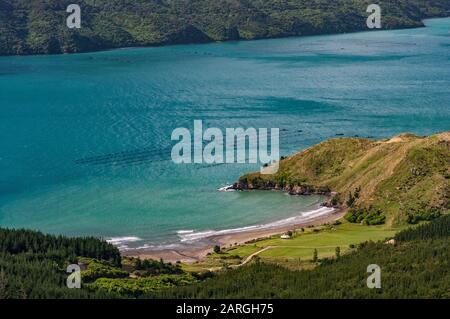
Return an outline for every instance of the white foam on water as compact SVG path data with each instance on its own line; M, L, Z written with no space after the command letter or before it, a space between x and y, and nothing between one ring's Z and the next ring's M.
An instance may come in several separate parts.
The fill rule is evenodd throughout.
M177 234L181 234L179 235L192 233L195 231L193 230L179 230L178 232L177 230Z
M181 242L193 242L214 236L230 234L243 232L255 230L263 230L276 228L284 226L296 224L309 221L318 217L324 216L330 214L336 210L333 208L325 207L321 207L311 211L301 213L301 215L296 216L264 224L255 225L243 227L221 230L216 231L214 230L209 230L196 232L182 233L182 231L177 232Z
M180 239L180 243L170 243L155 245L145 243L141 246L131 247L127 244L135 242L142 241L143 239L135 236L113 237L107 240L107 242L113 244L121 251L128 250L158 250L177 249L184 245L190 245L200 240L209 238L214 236L245 232L247 231L264 230L272 229L281 227L291 225L307 222L316 218L327 215L335 211L335 209L327 207L321 207L317 209L301 213L300 215L268 223L221 230L207 230L203 231L185 230L180 230L176 232Z
M236 190L232 189L233 185L231 185L233 184L229 185L218 188L218 191L223 192L232 192Z
M172 244L161 244L157 245L145 244L141 246L135 247L127 247L126 251L127 250L149 250L153 251L166 250L178 249L182 248L180 243L174 243Z
M124 244L142 240L141 238L133 236L126 236L124 237L113 237L109 239L106 240L107 242L116 246L127 246Z

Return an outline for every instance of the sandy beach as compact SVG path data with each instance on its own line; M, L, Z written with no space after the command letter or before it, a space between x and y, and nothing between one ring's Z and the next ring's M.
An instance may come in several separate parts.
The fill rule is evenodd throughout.
M326 215L323 215L311 218L303 222L298 222L268 229L251 230L210 236L205 238L191 247L180 249L150 250L146 249L138 250L127 250L122 252L122 255L127 256L138 257L142 259L154 259L158 260L162 258L165 262L175 262L179 261L187 263L192 263L200 260L204 258L211 252L214 245L219 245L222 247L228 247L243 244L253 240L259 239L286 232L292 230L310 226L317 226L333 222L341 218L346 213L341 210L336 210Z

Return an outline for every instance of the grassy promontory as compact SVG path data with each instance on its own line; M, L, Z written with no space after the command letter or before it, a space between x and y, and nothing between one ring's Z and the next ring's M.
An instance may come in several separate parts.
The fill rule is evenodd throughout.
M242 176L233 187L237 189L278 189L287 191L292 194L328 193L332 195L328 205L349 208L348 221L369 224L379 224L386 223L394 225L406 222L415 223L421 220L428 220L450 211L450 131L426 137L421 137L410 134L402 134L387 140L376 141L362 138L340 138L328 140L280 161L280 168L275 175L263 175L259 173L253 173Z

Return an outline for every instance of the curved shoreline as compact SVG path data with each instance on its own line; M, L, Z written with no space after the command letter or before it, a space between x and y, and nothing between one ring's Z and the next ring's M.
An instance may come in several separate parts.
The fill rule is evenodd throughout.
M118 46L105 46L96 48L82 49L77 51L65 52L52 52L48 53L42 52L35 53L33 52L17 53L13 54L0 52L0 57L37 57L54 56L75 55L97 53L135 49L143 49L169 47L178 46L201 45L207 45L221 43L230 43L271 40L295 38L305 38L321 36L333 36L369 32L373 32L375 31L364 28L344 31L322 32L316 32L309 34L283 34L257 37L249 39L243 38L234 39L216 40L211 39L207 41L198 41L194 40L183 43L165 43L163 42L151 44L141 44ZM450 15L445 13L434 16L426 16L422 17L414 24L404 24L389 28L384 28L377 30L375 32L403 30L414 29L418 29L427 27L426 21L428 20L445 19L450 18Z
M335 209L319 215L308 218L301 219L301 216L292 217L292 223L283 223L277 226L262 228L255 228L255 226L244 227L236 231L228 230L216 232L210 236L202 237L199 241L193 242L192 245L187 244L185 248L152 250L153 249L144 249L124 250L121 255L132 257L138 257L142 259L162 259L167 262L179 262L192 263L201 260L206 257L208 253L212 252L212 246L217 245L227 247L244 244L254 240L280 234L287 231L304 227L315 226L333 222L341 218L344 214L343 209Z

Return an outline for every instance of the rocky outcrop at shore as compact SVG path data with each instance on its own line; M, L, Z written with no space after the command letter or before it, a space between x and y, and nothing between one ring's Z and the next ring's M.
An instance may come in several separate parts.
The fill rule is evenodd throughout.
M319 187L311 185L304 184L292 185L282 185L274 183L271 181L258 181L254 183L249 182L245 180L241 180L233 184L229 189L240 190L277 190L284 191L292 195L322 195L329 196L332 194L330 187Z
M326 201L320 204L325 207L330 207L340 209L343 207L338 202L333 199L339 194L335 192L332 192L329 187L319 187L311 185L304 184L292 185L286 185L282 186L279 184L274 183L270 181L260 182L255 184L247 182L246 180L240 180L226 189L231 190L241 191L250 190L274 190L286 192L290 195L320 195L328 197Z
M280 160L279 170L274 174L250 173L240 177L238 182L231 187L235 190L281 190L293 195L324 195L329 197L325 206L354 208L357 216L372 215L376 217L383 214L389 224L415 223L421 220L428 220L433 216L450 213L450 170L448 164L450 160L450 132L444 132L429 136L418 136L411 134L401 134L390 139L378 140L359 138L336 138L325 141L293 155Z

